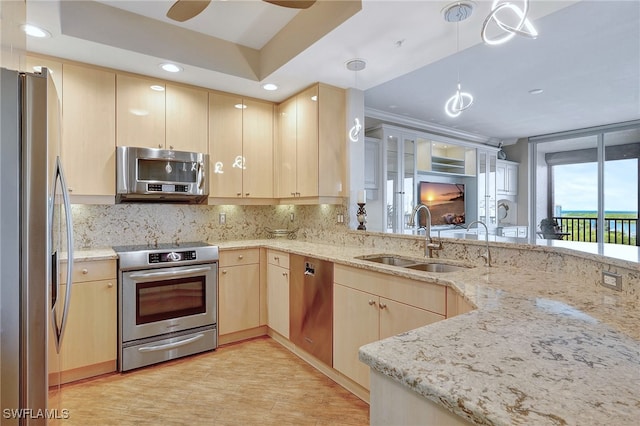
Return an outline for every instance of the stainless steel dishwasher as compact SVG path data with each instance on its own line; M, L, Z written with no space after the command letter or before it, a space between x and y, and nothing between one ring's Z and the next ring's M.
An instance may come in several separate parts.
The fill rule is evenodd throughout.
M297 255L290 255L290 337L292 342L327 365L332 366L333 317L332 313L333 293L333 263L331 262Z

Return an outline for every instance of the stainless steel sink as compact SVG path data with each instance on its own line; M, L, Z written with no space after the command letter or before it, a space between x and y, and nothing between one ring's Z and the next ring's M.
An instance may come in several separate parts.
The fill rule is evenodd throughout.
M403 267L404 268L429 272L441 273L454 272L473 267L472 266L456 265L426 260L423 261L415 259L392 255L384 255L368 255L356 257L358 259L393 266Z
M373 255L371 256L363 256L357 257L360 259L378 263L395 266L405 267L411 265L417 264L415 260L395 256L387 255Z
M437 272L441 273L454 272L466 269L469 267L448 264L438 263L419 263L421 264L408 265L404 267L411 269L424 271L431 272Z

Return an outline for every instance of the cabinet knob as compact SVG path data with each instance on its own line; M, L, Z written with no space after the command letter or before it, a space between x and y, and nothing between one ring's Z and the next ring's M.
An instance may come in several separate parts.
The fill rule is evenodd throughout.
M381 310L386 308L387 306L386 304L380 303L379 307Z
M291 192L291 195L295 197L296 195L296 193L295 192Z
M288 275L288 272L284 272L281 274L285 277L289 276Z
M84 268L83 270L82 268L82 274L84 275L88 274L88 269Z
M372 306L376 304L376 303L375 301L370 299L368 302L370 306Z
M239 260L243 259L243 255L239 255L238 258L239 259L241 259Z
M247 197L251 194L247 192L246 194L245 192L245 196L247 196Z
M113 287L113 283L111 282L110 281L107 285L108 288L112 288Z
M68 192L73 192L73 188L71 187L69 187L67 188Z
M279 261L279 256L275 256L272 258L276 261Z
M222 270L222 274L227 274L227 270Z
M239 192L237 194L238 197L241 197L242 194Z
M172 151L174 149L173 145L170 145L169 147Z
M158 148L162 149L161 148L163 147L162 144L158 144Z

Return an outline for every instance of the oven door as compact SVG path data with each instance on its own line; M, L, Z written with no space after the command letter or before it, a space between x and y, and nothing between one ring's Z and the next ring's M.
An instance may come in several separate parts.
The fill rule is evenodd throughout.
M217 263L208 264L166 268L150 270L122 272L120 285L121 309L121 337L123 342L146 338L208 325L217 324Z

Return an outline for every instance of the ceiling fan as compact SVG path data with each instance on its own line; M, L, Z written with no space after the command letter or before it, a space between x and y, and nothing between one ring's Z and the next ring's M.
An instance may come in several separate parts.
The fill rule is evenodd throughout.
M183 22L196 16L202 12L209 4L211 0L176 0L167 13L167 17L179 22ZM306 9L313 5L316 0L262 0L264 1L279 6L298 9Z

